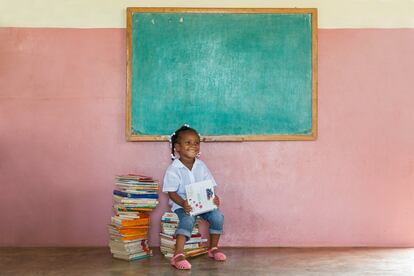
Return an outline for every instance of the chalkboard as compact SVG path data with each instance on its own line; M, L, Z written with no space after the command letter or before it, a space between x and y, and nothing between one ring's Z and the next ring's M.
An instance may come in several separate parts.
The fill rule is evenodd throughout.
M317 132L317 9L227 9L205 8L127 8L127 92L126 115L126 136L128 141L166 141L171 133L183 124L188 124L199 131L205 141L303 140L315 140Z

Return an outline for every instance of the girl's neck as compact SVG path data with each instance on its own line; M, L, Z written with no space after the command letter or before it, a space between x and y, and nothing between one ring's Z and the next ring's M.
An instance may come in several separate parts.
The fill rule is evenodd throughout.
M194 162L195 162L195 158L193 159L189 158L191 159L185 159L187 158L180 157L179 161L180 160L191 172Z

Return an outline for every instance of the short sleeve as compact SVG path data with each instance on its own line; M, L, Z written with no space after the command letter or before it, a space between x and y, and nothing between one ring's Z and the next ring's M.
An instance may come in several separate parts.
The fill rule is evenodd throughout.
M162 191L165 193L170 192L174 192L178 191L180 183L179 176L171 170L167 170L166 174L165 174L163 183L163 187Z
M217 184L214 178L209 170L205 164L203 164L204 166L204 175L203 180L212 180L212 181L215 187L216 185L217 187Z

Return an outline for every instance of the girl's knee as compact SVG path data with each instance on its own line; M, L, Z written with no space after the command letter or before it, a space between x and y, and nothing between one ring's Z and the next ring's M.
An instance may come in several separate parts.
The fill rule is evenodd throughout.
M179 227L181 227L187 229L192 229L195 223L195 217L186 215L186 216L181 217L179 223Z
M219 210L215 210L212 214L210 220L211 220L210 224L217 225L223 225L224 221L224 216Z

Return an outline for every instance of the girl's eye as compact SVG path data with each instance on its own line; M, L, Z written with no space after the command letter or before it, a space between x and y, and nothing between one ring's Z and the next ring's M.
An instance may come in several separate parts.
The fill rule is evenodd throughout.
M200 146L200 142L196 142L192 143L191 141L185 141L185 143L184 141L185 145L192 145L193 144L198 146L199 144Z

